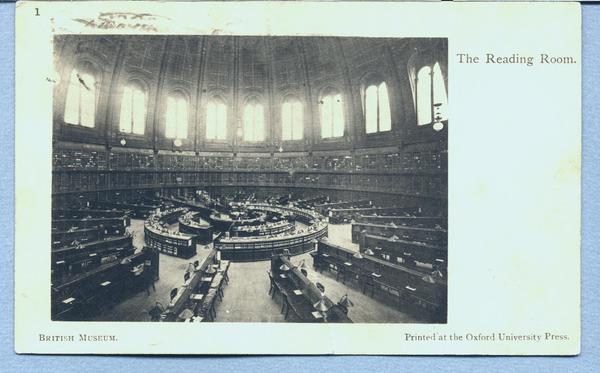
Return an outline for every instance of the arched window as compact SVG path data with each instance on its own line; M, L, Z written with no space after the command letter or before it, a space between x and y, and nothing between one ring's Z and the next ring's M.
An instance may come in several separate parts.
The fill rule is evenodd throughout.
M387 86L385 82L381 82L379 85L369 85L365 91L365 107L366 129L366 133L373 133L387 131L391 131L391 121L389 100Z
M344 133L344 121L342 95L336 92L331 90L328 93L327 91L321 101L321 134L322 138L341 137Z
M121 104L120 120L119 131L125 133L144 134L147 107L145 90L137 84L131 84L123 88L123 94Z
M282 106L282 140L301 140L303 136L304 125L303 120L303 107L301 103L293 98L285 101Z
M64 118L65 123L92 128L95 126L96 93L96 80L93 74L87 72L83 72L73 69L70 77L65 107Z
M260 103L255 100L250 100L246 105L244 109L244 129L243 129L245 141L264 141L265 137L264 118L264 112L263 107Z
M167 104L166 127L165 135L167 138L178 139L186 139L188 132L188 106L186 98L180 94L175 94L168 97Z
M418 71L416 79L416 101L417 121L418 125L424 125L431 124L434 120L439 121L447 119L446 113L447 105L447 96L444 78L439 63L434 63L433 68L430 66L424 66Z
M418 125L424 125L432 122L432 99L431 95L432 91L431 84L432 81L431 76L431 67L425 66L418 71L416 89L416 99L417 121Z
M448 106L447 98L446 83L439 63L436 63L433 68L433 83L432 81L433 90L434 119L439 121L443 120L447 120L447 104Z
M206 118L206 139L211 140L226 140L227 120L227 114L226 105L222 101L218 99L214 99L208 103L207 107Z

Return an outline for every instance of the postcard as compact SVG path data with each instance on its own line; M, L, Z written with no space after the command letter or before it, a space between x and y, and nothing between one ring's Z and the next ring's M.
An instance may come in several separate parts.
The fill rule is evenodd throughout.
M580 276L581 60L580 8L578 3L214 2L23 2L16 4L16 147L15 348L18 353L121 354L344 354L577 355L580 347Z

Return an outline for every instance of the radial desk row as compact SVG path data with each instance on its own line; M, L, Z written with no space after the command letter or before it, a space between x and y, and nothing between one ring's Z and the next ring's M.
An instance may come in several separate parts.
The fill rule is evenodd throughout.
M314 260L314 267L318 270L331 270L336 272L336 279L343 282L354 282L361 288L362 292L373 296L377 295L393 303L402 311L424 318L424 321L442 323L446 321L447 299L447 283L445 277L438 271L418 270L404 266L369 255L356 252L330 243L325 238L319 242L317 251L311 254Z
M447 262L448 258L447 245L444 243L440 244L426 243L415 241L405 240L394 237L389 237L367 234L363 234L361 238L359 245L361 253L365 253L379 258L385 260L410 267L421 268L424 270L440 270L444 275L447 271Z
M339 323L351 323L352 321L347 314L347 309L342 307L338 304L334 304L326 295L295 266L290 262L289 258L284 255L274 255L271 260L271 268L268 273L271 286L269 292L273 298L276 294L280 294L282 299L282 306L281 311L284 315L286 321L290 315L290 311L296 316L294 321L303 322L318 323L322 322Z
M217 301L222 300L224 293L224 286L229 283L229 261L221 260L217 259L217 252L213 249L202 263L196 262L190 264L183 278L184 282L182 286L171 290L169 303L167 307L160 316L160 321L174 321L199 322L214 321L216 314L215 306Z
M76 321L87 320L115 304L134 292L142 290L158 279L159 267L158 253L154 250L146 249L126 257L116 258L93 269L71 277L65 282L51 285L51 314L52 320L63 320Z
M443 245L447 244L447 230L441 228L425 228L406 226L398 226L394 224L382 224L360 223L352 223L351 231L352 241L354 243L359 243L365 234L377 235L387 237L397 237L401 239Z
M429 216L407 216L385 215L375 215L357 214L354 220L358 223L367 223L379 225L392 224L399 226L407 226L425 228L433 228L440 227L443 229L447 228L447 217Z

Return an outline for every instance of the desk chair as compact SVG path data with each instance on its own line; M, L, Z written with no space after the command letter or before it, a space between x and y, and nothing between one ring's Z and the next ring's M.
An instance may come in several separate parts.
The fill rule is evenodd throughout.
M320 272L322 273L323 269L324 266L322 262L322 258L320 258L320 255L316 252L311 252L310 254L313 259L313 269L314 267L315 271Z
M164 308L160 302L156 302L154 307L147 311L151 318L151 322L156 322L160 321L161 314L164 312Z
M228 263L224 269L222 271L224 280L226 284L229 284L229 280L228 271L230 264Z
M372 278L368 275L364 275L363 277L362 275L362 293L365 294L370 288L371 296L372 297L374 297L374 294L375 284Z
M403 302L404 298L403 295L403 291L401 290L398 291L397 300L397 309L400 310L401 310L403 306Z
M208 321L213 322L216 317L216 313L214 309L214 300L209 304L208 308L204 311L202 318L203 317Z
M215 309L214 309L216 296L214 296L209 299L200 313L202 317L204 317L207 321L211 321L212 323L216 317L216 313Z
M346 281L347 271L343 266L344 265L340 265L339 267L338 265L336 276L336 281L340 281L341 278L341 282L345 284Z
M113 307L115 303L113 297L113 292L114 290L113 283L110 283L109 285L102 287L101 286L97 292L98 305L98 309L99 313L103 313Z
M216 290L216 294L220 301L224 300L223 299L223 286L225 281L224 277L223 277L220 282Z
M272 299L273 298L277 290L277 287L274 280L273 275L271 271L267 271L269 277L270 283L270 287L268 293L269 296L270 294Z
M287 319L289 313L290 305L288 299L288 297L284 294L282 294L283 299L282 300L282 308L280 312L283 313L284 313L284 320L288 320Z

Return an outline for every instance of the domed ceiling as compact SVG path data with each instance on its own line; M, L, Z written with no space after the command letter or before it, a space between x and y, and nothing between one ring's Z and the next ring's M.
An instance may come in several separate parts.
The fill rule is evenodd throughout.
M148 108L146 129L144 137L128 139L133 146L163 149L170 147L163 135L163 107L168 95L178 91L190 101L190 121L192 134L181 150L210 151L230 150L236 146L241 149L260 150L281 143L280 108L285 97L293 97L305 105L305 139L288 145L285 150L298 151L365 146L373 142L395 144L408 137L415 122L412 84L409 75L409 65L416 55L433 54L435 59L441 62L446 76L447 48L445 39L406 39L372 38L205 36L97 36L65 35L55 37L56 69L62 80L55 89L55 137L62 139L83 138L92 143L114 143L121 137L118 133L119 98L123 87L132 81L139 82L148 91ZM98 71L99 95L95 130L79 134L63 128L61 113L68 77L72 69L83 63L88 64ZM362 91L366 82L373 77L386 82L389 90L393 133L383 136L367 136L364 132L364 121ZM318 134L318 105L323 91L334 88L344 96L345 130L343 138L333 141L323 141ZM243 144L236 141L235 130L239 126L241 107L249 100L257 100L265 106L267 135L264 144ZM212 143L203 137L203 115L207 102L216 98L223 101L232 113L228 121L227 140L223 143Z

